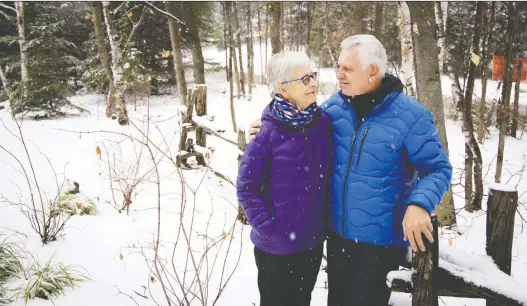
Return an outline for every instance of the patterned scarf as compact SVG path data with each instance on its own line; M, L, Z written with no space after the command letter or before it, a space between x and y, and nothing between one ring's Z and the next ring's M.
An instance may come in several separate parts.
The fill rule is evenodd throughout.
M319 109L315 101L304 110L300 110L295 106L291 104L284 98L280 94L276 94L272 104L272 111L275 116L279 119L293 126L304 126L310 123L313 119L318 110Z

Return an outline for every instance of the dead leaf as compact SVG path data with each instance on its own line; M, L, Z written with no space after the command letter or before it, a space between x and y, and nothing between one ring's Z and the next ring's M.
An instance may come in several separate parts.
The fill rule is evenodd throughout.
M120 253L120 260L122 261L124 257L122 253Z
M93 16L90 14L89 14L85 16L85 20L92 20Z
M76 207L79 209L82 209L83 207L82 203L76 203Z
M102 160L101 154L101 150L99 146L97 146L96 149L96 153L100 158Z
M155 278L152 276L150 276L150 279L152 283L155 283Z
M452 243L452 239L449 239L449 245L452 246L453 242Z
M473 52L471 52L471 59L473 63L477 66L479 65L480 60L480 56L476 54Z
M161 57L169 57L171 55L171 51L169 50L163 50Z
M130 17L134 16L133 15L133 12L131 11L129 12L128 12L127 16Z
M224 230L222 233L223 238L226 238L227 236L227 234Z
M418 27L417 23L414 23L412 29L413 27L413 32L418 35L419 35Z
M403 57L407 56L408 52L407 48L406 47L402 49L402 55Z

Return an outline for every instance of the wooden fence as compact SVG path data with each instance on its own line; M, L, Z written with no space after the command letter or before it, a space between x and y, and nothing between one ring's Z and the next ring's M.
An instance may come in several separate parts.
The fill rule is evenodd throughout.
M423 236L427 248L426 252L413 253L412 263L407 263L406 268L412 270L393 271L388 276L388 280L391 285L392 291L412 293L412 306L438 306L438 296L448 296L486 299L488 306L502 306L527 305L527 287L522 290L526 297L523 301L510 296L502 290L503 286L499 280L489 280L483 284L475 284L456 274L440 265L441 250L439 246L437 218L433 217L434 233L434 243L429 243L427 239ZM177 158L178 166L183 167L187 164L187 159L192 156L196 156L197 162L201 165L206 165L206 160L210 159L213 149L206 147L206 134L212 135L238 147L239 151L238 163L246 146L245 132L240 128L236 140L227 136L225 131L212 129L203 121L207 119L206 108L206 86L201 85L188 91L187 108L181 108L182 122L182 130L180 140L180 153ZM518 193L514 190L505 191L491 188L489 192L487 211L486 251L496 264L498 269L509 275L511 274L511 267L512 247L514 228L514 220L518 203ZM213 173L227 181L234 186L236 181L223 174L211 169ZM239 206L238 211L238 218L242 223L247 224L245 216ZM196 130L196 144L188 135L188 131ZM470 273L471 268L459 267L460 270ZM510 275L508 281L515 282ZM196 116L192 116L195 108ZM465 254L469 257L475 255Z

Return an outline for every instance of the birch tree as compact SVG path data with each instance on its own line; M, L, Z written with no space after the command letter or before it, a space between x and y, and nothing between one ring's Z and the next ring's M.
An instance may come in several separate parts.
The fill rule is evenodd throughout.
M407 92L410 96L417 98L415 87L415 75L413 67L414 67L414 54L412 38L412 24L411 20L410 11L406 2L402 1L400 4L400 30L401 48L401 52L402 62L400 72L401 79L406 86Z

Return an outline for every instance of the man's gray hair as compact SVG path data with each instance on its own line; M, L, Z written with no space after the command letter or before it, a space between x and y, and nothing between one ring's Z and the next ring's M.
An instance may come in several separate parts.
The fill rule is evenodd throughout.
M359 60L361 63L363 69L367 68L370 64L374 64L378 66L379 70L379 75L381 78L385 75L387 67L387 57L385 49L379 40L375 36L366 34L361 34L348 37L342 41L341 46L341 50L347 50L357 48L359 56Z
M306 53L294 51L284 51L272 55L268 62L266 72L266 76L268 84L272 86L275 92L278 92L278 85L279 83L291 80L292 76L291 76L294 71L300 68L311 68L311 61ZM286 86L291 83L287 83Z

